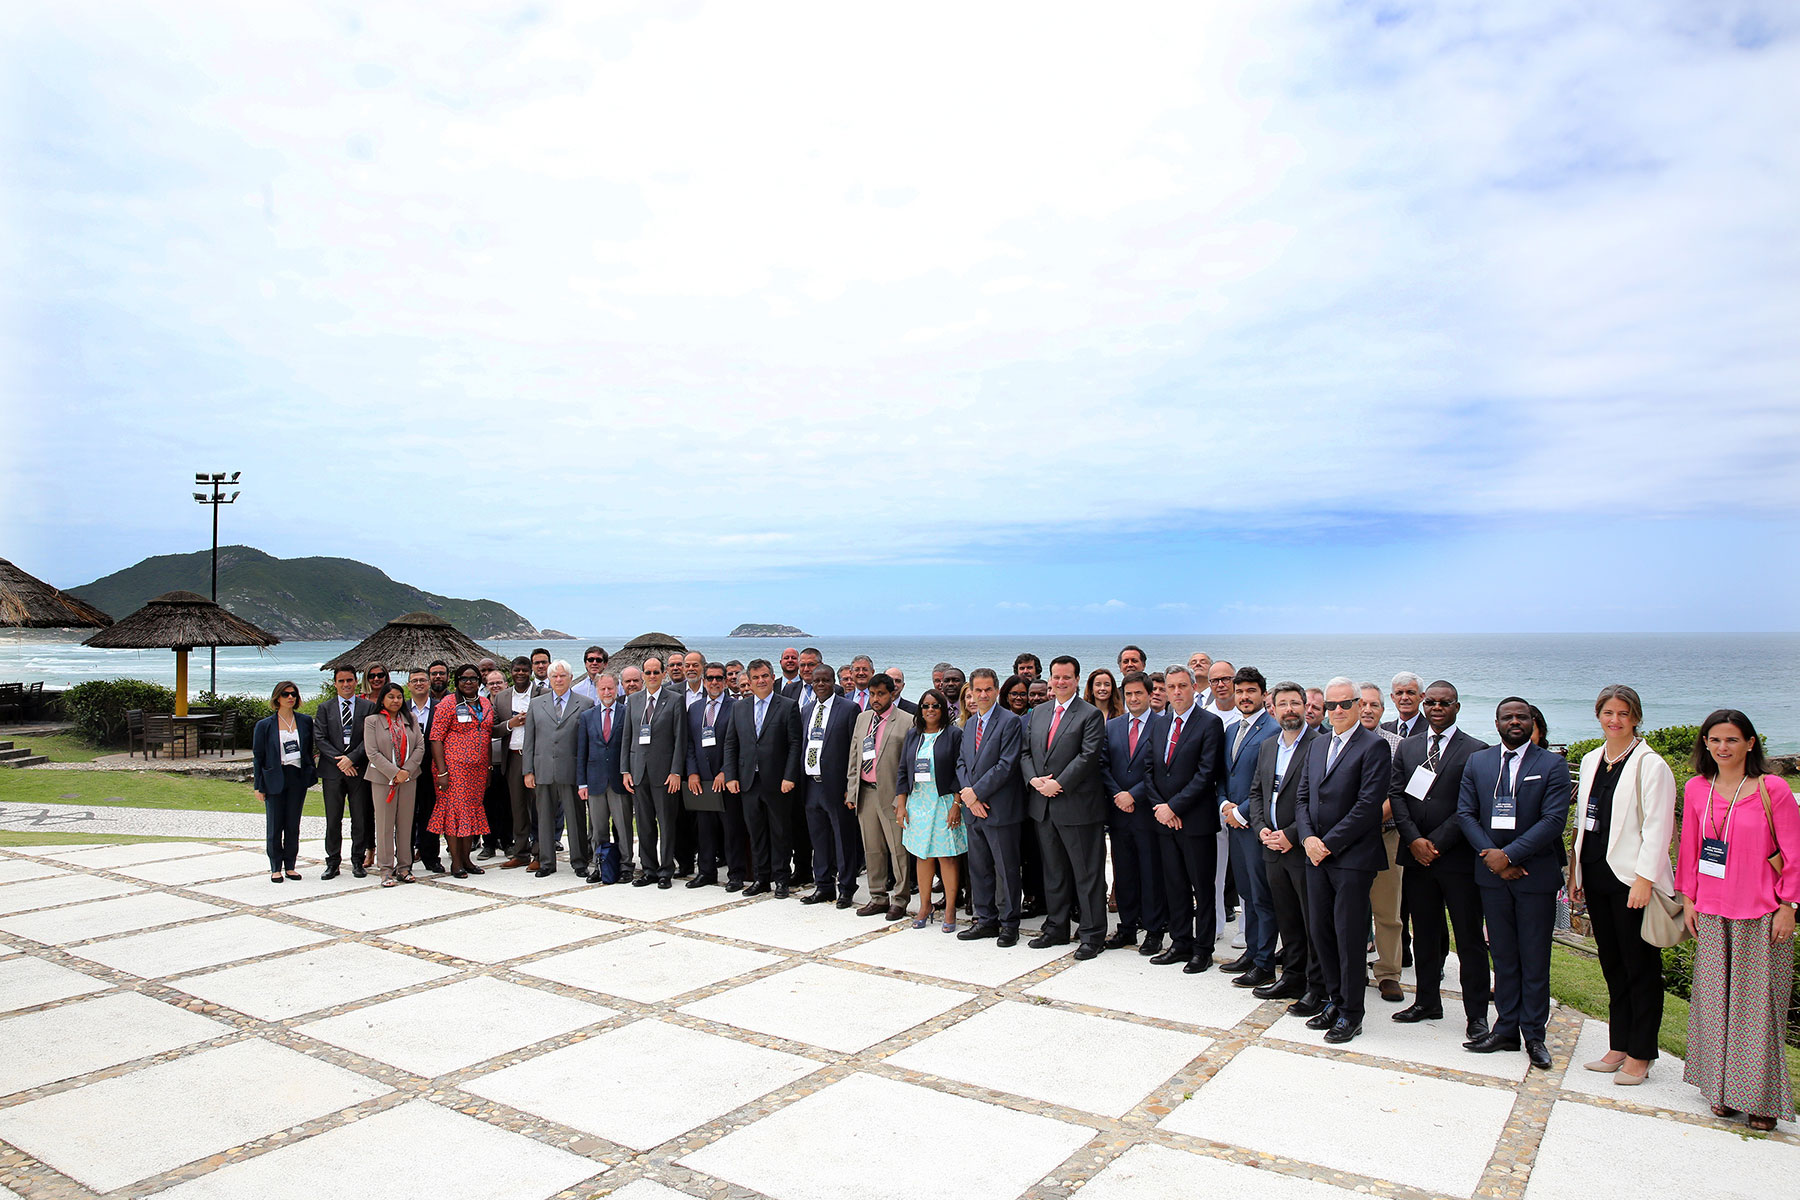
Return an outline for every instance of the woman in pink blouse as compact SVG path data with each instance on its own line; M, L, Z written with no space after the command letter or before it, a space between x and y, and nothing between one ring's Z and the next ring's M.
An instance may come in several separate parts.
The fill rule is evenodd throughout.
M1787 783L1767 770L1760 742L1747 715L1724 708L1705 718L1694 752L1695 777L1687 784L1675 883L1683 898L1687 927L1698 939L1690 1004L1685 1080L1700 1088L1719 1118L1747 1114L1750 1128L1767 1132L1795 1113L1784 1048L1785 1027L1794 966L1792 942L1800 896L1800 810Z

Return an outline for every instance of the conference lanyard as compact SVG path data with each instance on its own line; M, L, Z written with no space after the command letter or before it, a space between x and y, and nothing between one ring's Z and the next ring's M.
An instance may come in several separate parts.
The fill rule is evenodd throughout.
M1747 779L1747 774L1740 781L1729 804L1721 837L1713 800L1719 796L1710 784L1707 807L1707 820L1703 832L1698 868L1701 874L1716 878L1725 878L1728 844L1737 806ZM1708 827L1714 836L1704 836Z

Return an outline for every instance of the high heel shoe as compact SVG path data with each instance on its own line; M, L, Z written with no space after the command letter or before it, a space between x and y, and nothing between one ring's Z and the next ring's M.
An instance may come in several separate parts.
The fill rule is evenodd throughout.
M1586 1070L1599 1073L1616 1073L1623 1064L1624 1060L1622 1057L1619 1061L1609 1063L1602 1059L1589 1062L1583 1065Z
M1615 1086L1637 1086L1643 1084L1647 1079L1650 1072L1647 1065L1644 1073L1636 1075L1620 1070L1614 1072L1613 1082Z

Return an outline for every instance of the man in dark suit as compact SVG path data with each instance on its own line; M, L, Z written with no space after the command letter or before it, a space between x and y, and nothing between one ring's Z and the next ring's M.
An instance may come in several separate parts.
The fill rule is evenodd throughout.
M1081 668L1074 657L1063 655L1051 660L1049 679L1053 700L1032 711L1022 753L1022 770L1028 786L1027 801L1041 851L1047 913L1041 933L1029 943L1039 950L1068 943L1073 910L1079 908L1079 944L1073 957L1082 962L1101 954L1107 934L1104 821L1109 806L1101 771L1106 723L1099 709L1077 696Z
M747 666L751 695L734 704L725 721L723 769L727 791L741 796L750 843L755 882L743 892L747 897L772 891L780 900L789 897L791 838L788 828L792 810L790 797L803 777L800 709L792 700L773 694L773 667L766 659L755 659Z
M1248 821L1260 843L1271 905L1280 937L1280 975L1272 982L1252 989L1258 999L1290 999L1289 1014L1310 1018L1324 1010L1327 995L1319 959L1308 929L1307 894L1307 858L1300 844L1297 821L1299 783L1315 733L1305 725L1306 690L1294 682L1281 682L1271 694L1272 712L1280 731L1260 744L1248 801Z
M999 680L991 668L977 668L969 676L973 710L964 725L957 765L959 792L969 830L969 863L975 922L957 934L960 941L994 937L1002 949L1017 944L1021 902L1019 849L1024 800L1019 766L1024 730L1017 715L996 707Z
M1571 803L1571 776L1566 760L1529 742L1533 723L1529 701L1509 696L1496 707L1496 724L1502 745L1476 751L1465 762L1456 813L1464 836L1481 860L1474 869L1487 927L1494 977L1495 1022L1491 1032L1466 1042L1464 1048L1479 1054L1518 1049L1521 1036L1532 1068L1548 1070L1553 1065L1545 1040L1550 998L1549 974L1556 896L1563 882L1558 852Z
M854 893L860 836L853 808L847 805L847 779L852 758L852 732L860 712L853 702L835 695L835 674L827 664L814 668L812 693L800 710L802 737L803 810L813 854L810 866L814 889L801 900L806 905L838 901L840 888L846 901Z
M912 701L904 698L905 677L903 669L897 667L888 667L882 672L888 675L893 682L894 688L894 706L909 717L917 717L917 705Z
M748 876L747 837L741 799L724 788L722 733L736 699L725 691L726 672L723 663L709 661L703 665L703 699L687 708L688 730L686 760L689 794L684 803L693 809L696 820L697 856L694 877L686 885L690 889L719 884L718 867L726 864L728 891L741 891Z
M641 867L633 886L671 887L675 869L674 854L683 774L686 765L687 711L680 686L663 686L663 664L653 656L644 663L645 690L630 696L627 708L629 731L623 782L632 795Z
M791 646L782 651L779 660L780 674L775 681L775 691L799 703L811 690L807 677L802 674L801 663L801 651Z
M1477 857L1462 832L1456 813L1464 766L1470 755L1487 745L1456 727L1460 706L1456 687L1440 679L1424 690L1422 705L1424 731L1403 741L1396 752L1388 797L1399 833L1403 896L1413 925L1416 989L1413 1004L1392 1015L1395 1021L1406 1023L1442 1019L1441 978L1447 955L1449 929L1454 929L1468 1039L1486 1034L1490 975L1480 896L1474 876Z
M325 809L326 866L321 878L329 880L338 876L342 845L342 818L347 801L350 812L352 837L351 872L357 878L365 877L364 855L374 847L374 817L369 785L363 774L368 762L363 744L363 720L377 710L366 699L356 695L357 673L346 665L334 673L335 696L321 703L313 723L314 742Z
M1219 787L1219 810L1241 907L1245 952L1224 969L1242 971L1232 979L1234 986L1255 988L1275 981L1276 924L1260 840L1248 820L1249 795L1263 742L1278 735L1278 722L1266 709L1266 679L1258 669L1248 666L1236 669L1233 679L1233 696L1239 719L1226 728L1226 768Z
M533 792L540 863L535 875L545 877L556 871L556 827L559 814L566 821L571 869L584 876L590 868L590 844L586 806L578 803L577 761L581 714L593 705L587 698L573 691L573 673L569 663L559 659L551 665L548 675L550 691L533 699L528 712L523 741L524 783Z
M1176 665L1164 672L1165 711L1152 726L1148 794L1156 818L1170 928L1170 947L1149 960L1161 966L1181 962L1185 973L1196 974L1212 968L1217 931L1214 882L1217 870L1219 819L1218 788L1224 769L1224 732L1221 720L1196 703L1194 675L1188 667Z
M1309 1028L1324 1029L1327 1042L1342 1044L1361 1034L1367 981L1365 948L1371 915L1370 893L1376 874L1387 866L1382 810L1391 776L1391 755L1385 738L1360 724L1361 701L1355 681L1338 676L1325 689L1325 718L1331 734L1314 739L1299 784L1297 827L1311 866L1307 884L1311 929L1331 1003L1307 1022Z
M1409 671L1402 671L1394 676L1390 686L1390 698L1394 703L1397 716L1393 719L1379 723L1380 729L1396 733L1403 740L1425 731L1428 723L1425 715L1422 711L1423 682L1417 674Z
M601 674L594 682L594 706L581 715L580 735L577 740L577 772L578 798L587 805L595 844L612 841L618 850L622 880L632 865L632 826L629 796L623 791L623 761L629 726L624 698L619 696L616 681L611 674ZM595 855L590 861L589 883L601 882L599 857Z
M1149 680L1141 670L1127 672L1119 687L1126 711L1107 722L1101 778L1110 801L1107 824L1111 844L1115 896L1120 925L1105 944L1115 950L1133 945L1140 930L1146 935L1138 953L1149 957L1161 952L1168 925L1157 826L1148 796L1149 726L1155 715L1150 710Z

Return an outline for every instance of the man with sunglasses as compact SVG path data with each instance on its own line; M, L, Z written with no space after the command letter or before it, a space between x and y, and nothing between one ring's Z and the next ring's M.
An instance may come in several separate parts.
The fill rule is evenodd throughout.
M708 662L703 665L703 700L687 708L688 733L686 755L688 791L683 804L695 814L697 855L693 877L686 886L691 889L719 884L718 869L722 863L727 869L726 891L741 891L749 877L748 842L741 797L726 790L723 769L723 732L735 698L726 691L726 673L723 663Z
M666 685L662 659L652 656L643 663L644 690L631 696L627 705L628 737L623 783L632 795L641 869L633 885L671 888L675 870L675 840L682 802L681 791L686 760L688 723L681 688Z
M1391 778L1391 755L1387 741L1361 724L1362 703L1355 682L1342 676L1331 679L1325 690L1325 718L1330 734L1313 740L1299 783L1296 826L1310 865L1307 878L1308 927L1316 948L1330 1003L1307 1022L1309 1028L1325 1031L1326 1042L1344 1044L1362 1033L1366 983L1365 943L1371 918L1370 891L1376 875L1387 863L1382 836L1382 812Z
M575 684L572 690L588 699L592 703L598 705L600 701L598 684L602 675L606 673L609 656L603 648L596 645L588 647L584 652L583 661L585 673L583 678Z

